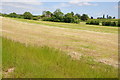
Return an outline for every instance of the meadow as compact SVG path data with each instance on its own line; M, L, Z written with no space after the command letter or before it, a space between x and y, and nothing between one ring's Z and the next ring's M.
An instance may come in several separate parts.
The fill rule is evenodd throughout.
M107 26L97 25L98 26L92 25L86 25L86 22L81 22L78 24L71 23L69 24L70 23L56 22L45 21L39 20L40 21L31 20L21 19L15 18L11 18L13 19L24 22L31 23L39 24L44 25L56 27L65 28L75 29L84 30L92 31L99 32L113 33L118 33L118 27L113 28L111 25L111 27ZM101 19L103 20L97 19L93 19L93 21L102 21L100 22L105 21L111 21L111 19ZM119 21L116 19L112 19L112 21ZM90 19L87 21L91 21L91 19Z
M65 78L113 78L117 77L118 55L118 28L116 27L99 26L95 25L86 25L84 21L79 24L67 23L54 22L42 21L38 21L13 18L3 18L2 16L2 30L3 46L3 53L2 51L3 57L3 74L4 72L3 77L9 77L26 78L24 77L31 78L50 78L48 77L55 78L60 78L58 77ZM8 74L9 70L10 69L14 70Z
M117 69L112 67L113 66L106 65L102 63L98 63L93 61L91 58L82 56L78 62L78 60L74 60L69 56L67 55L63 52L57 49L47 47L47 46L40 47L36 46L32 46L19 43L20 42L15 42L15 41L4 38L2 38L3 44L2 43L3 48L1 49L3 49L2 53L4 54L2 55L3 61L3 77L16 78L109 78L107 77L116 78L117 76ZM10 68L14 68L14 72L7 72L8 68L9 70Z

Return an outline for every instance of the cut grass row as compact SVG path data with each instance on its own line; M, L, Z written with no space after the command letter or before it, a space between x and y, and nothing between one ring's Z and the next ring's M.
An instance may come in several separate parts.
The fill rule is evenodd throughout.
M82 22L79 24L68 23L56 22L43 21L39 20L41 21L30 20L22 19L13 18L11 19L22 21L23 22L32 23L44 25L56 27L67 28L73 29L84 30L93 31L97 32L110 33L118 33L118 28L116 27L103 26L99 25L86 25L85 22Z
M81 57L79 61L77 60L72 60L70 56L66 55L65 52L58 50L59 49L50 48L46 46L43 47L37 46L28 45L22 44L21 43L6 39L7 38L3 38L2 40L2 44L3 48L2 49L3 67L3 72L7 71L10 68L15 68L14 72L9 74L10 76L8 77L21 78L113 78L117 77L117 69L116 69L111 66L106 65L102 63L98 63L93 61L91 58L87 57ZM3 77L6 77L4 74Z

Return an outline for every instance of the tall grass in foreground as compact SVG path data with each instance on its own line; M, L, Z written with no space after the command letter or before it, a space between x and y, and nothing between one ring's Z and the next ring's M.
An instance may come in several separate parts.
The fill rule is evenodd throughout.
M10 68L14 67L15 68L14 72L13 72L9 74L10 76L8 77L21 78L69 78L67 77L72 78L105 78L109 77L110 78L117 77L117 69L114 68L110 66L100 63L95 62L91 59L87 57L81 57L79 61L77 60L73 60L63 52L59 50L53 49L55 48L51 48L44 46L45 47L31 46L29 45L25 46L25 45L18 42L16 42L3 38L3 44L2 42L3 49L2 47L3 53L2 51L3 57L3 72ZM2 76L5 77L5 75Z
M2 79L2 38L0 36L0 79Z

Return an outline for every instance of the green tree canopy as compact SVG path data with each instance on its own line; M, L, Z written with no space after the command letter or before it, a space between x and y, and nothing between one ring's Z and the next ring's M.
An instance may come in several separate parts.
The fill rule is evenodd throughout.
M67 13L64 18L64 22L71 23L79 23L78 16L74 16L73 13Z
M74 16L74 12L71 12L72 16Z
M65 14L62 13L60 9L57 9L55 10L53 15L56 17L61 17Z
M81 19L81 15L77 13L77 14L74 15L76 16L80 19Z
M43 11L43 16L46 17L51 17L52 15L53 14L49 11Z
M14 12L12 13L10 13L9 16L10 17L16 18L18 15Z
M87 14L83 14L81 17L81 20L85 21L89 19L87 18L89 18Z
M30 12L26 12L23 14L25 20L26 19L32 19L33 17L33 16Z
M69 13L67 13L64 18L64 21L68 23L72 23L74 20L73 14Z

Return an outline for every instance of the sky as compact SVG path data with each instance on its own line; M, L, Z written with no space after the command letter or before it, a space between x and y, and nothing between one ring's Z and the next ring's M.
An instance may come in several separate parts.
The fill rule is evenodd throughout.
M15 12L19 14L23 14L24 12L28 11L35 15L41 15L43 11L48 11L48 10L52 12L53 12L57 9L62 9L60 10L64 13L68 13L72 11L75 13L84 14L88 14L89 16L93 16L94 18L101 17L102 17L103 14L111 16L116 16L114 17L118 18L118 0L103 0L105 1L99 0L65 0L67 1L59 0L49 0L49 2L46 0L15 0L17 1L11 0L3 0L1 4L0 5L2 5L1 9L0 7L0 12L9 14L7 13Z

